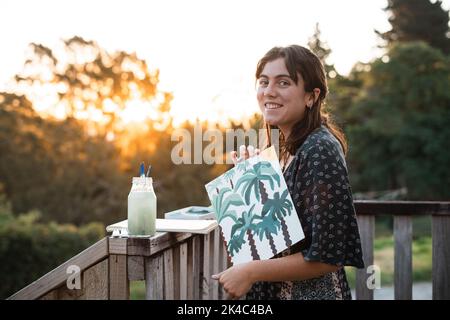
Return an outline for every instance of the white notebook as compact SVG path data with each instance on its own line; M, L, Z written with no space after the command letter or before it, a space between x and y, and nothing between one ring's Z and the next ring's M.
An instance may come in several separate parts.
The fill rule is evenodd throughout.
M216 228L218 225L216 220L188 220L166 219L156 219L156 232L185 232L199 234L207 234ZM106 229L107 232L113 232L113 236L128 236L128 220L123 220L123 221L107 226Z

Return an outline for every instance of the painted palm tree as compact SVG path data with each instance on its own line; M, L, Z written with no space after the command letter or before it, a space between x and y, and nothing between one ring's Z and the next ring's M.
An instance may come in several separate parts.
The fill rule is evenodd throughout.
M263 206L262 213L262 217L269 216L274 220L280 221L281 227L283 234L285 242L288 247L292 245L292 242L290 238L286 222L283 217L290 216L293 208L292 202L288 200L288 190L285 190L280 197L279 192L274 192L274 199L268 199Z
M261 219L261 217L253 214L253 210L255 206L254 204L248 212L244 211L241 217L237 219L232 227L231 231L230 240L228 244L228 250L233 257L235 253L239 252L245 242L245 235L247 235L251 253L253 260L261 260L257 250L254 239L253 234L257 232L256 225L252 222L256 219Z
M215 191L216 191L218 195L219 191L218 187L222 182L222 177L219 177L212 181L208 184L205 186L207 190L208 193L211 194Z
M273 255L276 255L277 253L274 240L273 235L277 236L281 226L280 221L276 219L271 215L266 214L266 215L262 217L258 217L262 220L255 225L255 230L258 235L260 239L261 242L264 236L265 237L269 240L270 247L272 251Z
M229 170L223 174L223 179L228 182L230 183L231 189L234 189L233 179L236 173L235 170Z
M234 210L230 210L230 205L240 206L245 204L239 194L233 193L230 188L227 187L219 190L218 194L214 194L212 197L212 206L217 218L218 224L227 217L231 218L235 223L237 220L236 213ZM231 192L231 194L227 193Z
M275 180L280 187L280 177L268 161L262 161L256 163L239 178L236 184L235 190L239 190L242 185L243 189L241 193L245 199L246 205L250 204L250 199L252 192L255 194L257 200L264 204L268 200L268 195L264 185L263 181L267 181L269 184L271 189L274 190L274 182Z

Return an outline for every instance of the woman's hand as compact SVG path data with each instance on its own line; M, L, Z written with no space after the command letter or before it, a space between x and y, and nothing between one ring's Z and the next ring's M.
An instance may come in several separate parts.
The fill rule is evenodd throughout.
M216 275L212 275L212 279L218 280L219 282L224 288L228 295L228 299L232 299L235 300L240 298L246 294L251 288L254 282L251 277L251 271L250 262L233 266L226 270Z
M247 159L255 155L259 155L260 154L260 150L250 145L247 148L245 145L241 145L239 149L240 153L240 158L237 157L237 153L236 151L232 151L230 152L231 158L235 166L238 162L239 162Z

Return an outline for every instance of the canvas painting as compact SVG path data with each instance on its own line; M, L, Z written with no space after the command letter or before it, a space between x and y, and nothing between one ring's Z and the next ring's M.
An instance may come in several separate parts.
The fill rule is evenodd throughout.
M273 147L271 147L261 152L260 156L255 156L237 164L237 165L209 183L205 186L218 222L226 242L228 253L234 265L254 260L261 260L268 259L281 252L304 238L304 234L279 164L278 158Z

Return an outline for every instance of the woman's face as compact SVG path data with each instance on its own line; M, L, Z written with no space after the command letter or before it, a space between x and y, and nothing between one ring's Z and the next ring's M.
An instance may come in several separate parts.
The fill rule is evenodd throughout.
M307 104L312 95L304 92L304 82L302 77L299 73L297 85L290 77L283 58L280 58L266 63L258 81L257 99L265 120L268 124L278 126L285 136L288 136L294 124L304 117Z

